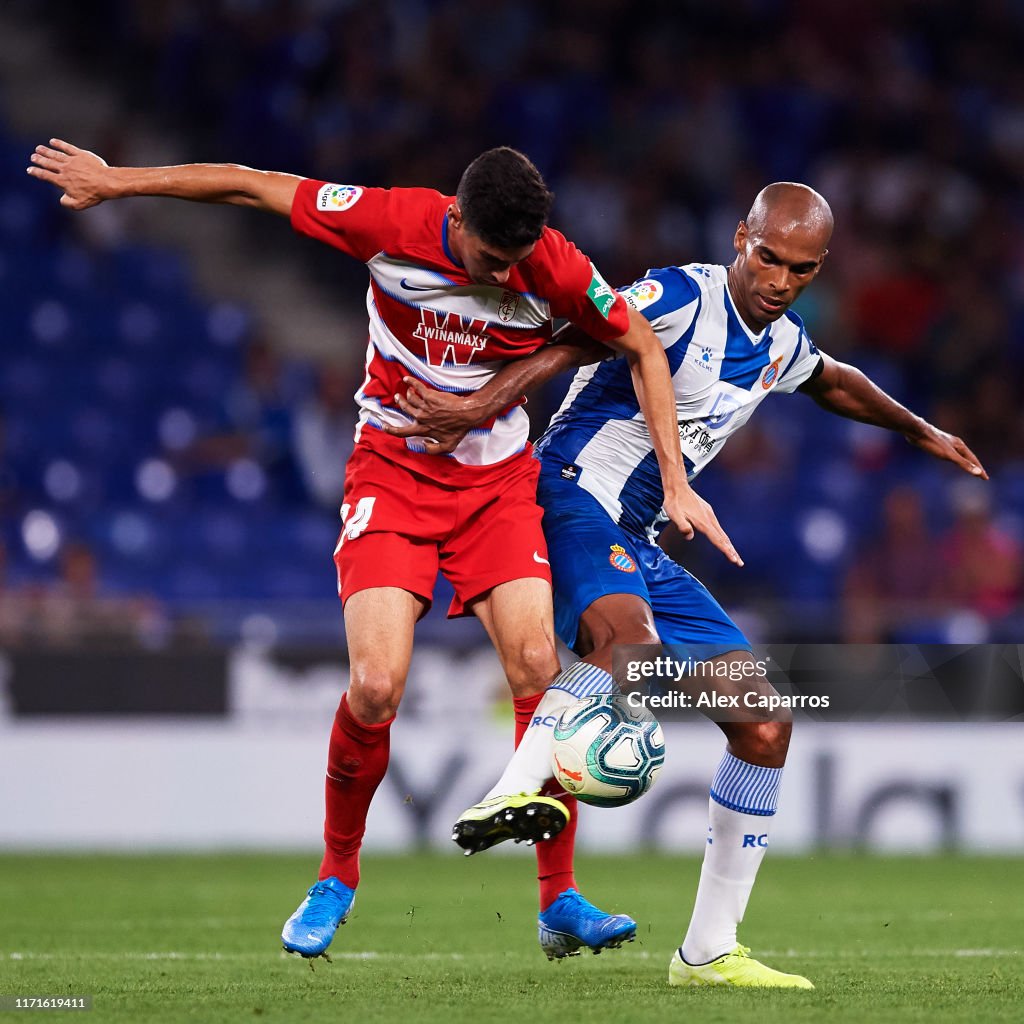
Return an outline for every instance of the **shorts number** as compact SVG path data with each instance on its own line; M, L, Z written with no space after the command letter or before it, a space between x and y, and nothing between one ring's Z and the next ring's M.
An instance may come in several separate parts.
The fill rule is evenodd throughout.
M342 504L340 512L343 525L338 544L338 550L345 540L354 540L364 532L369 523L376 500L376 496L362 497L357 503L353 514L349 517L351 507L348 503Z
M337 556L346 540L353 540L364 532L370 520L376 499L375 495L362 498L357 502L354 513L350 519L349 514L351 510L350 504L346 503L341 506L340 513L343 526L333 555ZM338 593L341 597L343 587L340 565L336 564L338 575Z

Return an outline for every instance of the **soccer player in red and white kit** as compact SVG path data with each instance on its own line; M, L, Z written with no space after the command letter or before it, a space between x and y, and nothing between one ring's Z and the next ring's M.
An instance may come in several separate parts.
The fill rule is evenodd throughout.
M470 393L485 385L505 362L532 354L551 339L553 318L564 317L628 357L643 414L652 432L669 515L688 537L700 529L737 564L740 560L709 506L687 486L677 436L674 397L664 351L646 321L606 284L589 260L547 222L552 197L536 168L522 154L505 147L486 151L468 166L453 197L430 189L346 186L232 165L189 165L148 168L109 167L100 157L60 140L35 148L28 173L63 190L60 204L77 211L116 197L157 196L247 206L290 217L293 228L364 261L370 273L366 375L355 397L360 408L355 448L347 466L341 533L335 553L351 670L350 687L341 699L330 738L326 785L325 853L317 881L283 929L284 948L310 958L323 954L354 902L367 810L388 764L389 734L409 669L415 622L428 610L439 567L456 591L449 615L476 614L494 643L513 694L518 743L544 690L560 672L554 641L550 573L535 492L538 469L527 440L528 420L519 400L467 436L450 456L431 453L429 441L391 437L381 428L410 422L395 398L407 375L445 392ZM554 956L585 945L595 949L618 945L636 932L631 918L603 913L580 896L571 873L575 800L529 792L478 805L457 824L468 853L510 837L536 842L541 888L541 935L558 937Z

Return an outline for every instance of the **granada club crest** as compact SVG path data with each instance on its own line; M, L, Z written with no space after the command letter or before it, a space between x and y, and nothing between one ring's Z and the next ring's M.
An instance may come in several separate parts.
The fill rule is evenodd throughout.
M632 558L621 545L611 545L610 550L609 562L615 568L625 573L632 573L636 571L637 567L635 562Z
M519 304L520 296L518 293L507 290L503 292L499 303L498 312L500 321L504 323L510 323L514 318Z
M768 366L764 371L761 378L761 385L764 390L769 390L775 383L779 377L780 367L782 358L781 356Z

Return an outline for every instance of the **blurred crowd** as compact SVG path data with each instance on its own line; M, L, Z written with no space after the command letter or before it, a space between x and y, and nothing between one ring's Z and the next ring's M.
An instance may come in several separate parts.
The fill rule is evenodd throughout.
M1021 626L1024 489L1024 144L1024 5L1018 0L978 0L969 11L948 0L866 0L854 9L839 0L735 0L731 4L658 0L640 6L605 0L163 0L51 0L45 18L71 65L116 80L136 112L183 139L197 160L228 160L334 180L370 184L426 184L452 191L466 162L488 145L513 144L535 159L556 192L555 220L616 284L628 283L651 265L730 261L732 232L762 184L779 179L805 180L833 204L837 226L825 269L798 307L821 349L861 366L887 389L938 424L965 437L994 477L990 487L975 487L893 438L826 418L802 398L773 401L730 446L700 484L749 561L743 580L698 546L667 542L734 609L745 609L767 637L866 640L1012 638ZM224 421L168 459L173 468L250 465L273 475L285 503L336 503L350 427L350 396L366 339L353 336L349 351L312 386L278 392L287 376L270 347L256 339L241 360ZM356 310L363 304L362 274L309 249L310 274L344 275L340 300ZM536 428L542 427L558 398L556 388L530 402ZM24 17L43 17L25 2Z

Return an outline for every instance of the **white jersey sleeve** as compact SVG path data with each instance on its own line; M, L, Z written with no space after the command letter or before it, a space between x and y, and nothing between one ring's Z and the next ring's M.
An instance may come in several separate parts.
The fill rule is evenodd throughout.
M774 388L776 392L791 393L816 374L822 362L821 354L807 333L801 317L789 310L785 316L799 328L799 335L797 346Z

